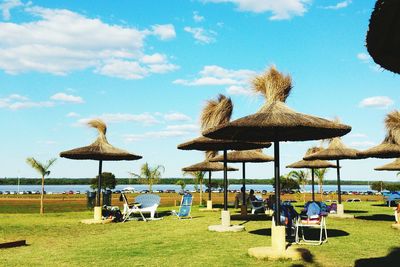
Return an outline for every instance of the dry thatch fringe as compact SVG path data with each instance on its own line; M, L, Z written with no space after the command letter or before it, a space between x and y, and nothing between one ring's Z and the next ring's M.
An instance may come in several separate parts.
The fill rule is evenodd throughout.
M99 136L104 136L106 135L107 127L105 123L100 119L94 119L87 122L88 127L89 126L97 129L99 133Z
M332 142L338 138L341 138L339 137L333 137L331 138L321 139L320 142L320 147L324 147L322 146L326 143L327 144L333 143ZM337 124L341 124L341 121L339 117L334 117L334 119L332 121Z
M307 150L305 154L305 156L307 156L318 152L322 150L324 148L318 147L314 146L316 147L312 147Z
M268 102L277 102L275 101L285 102L290 93L292 86L292 81L290 75L285 75L277 70L274 66L271 66L265 73L260 75L256 77L252 80L253 91L263 94L266 98Z
M397 110L391 111L393 112L388 113L385 119L385 124L389 137L391 137L394 142L398 144L400 144L400 112Z
M206 151L205 154L206 160L208 160L217 156L218 155L218 151Z
M231 99L221 94L217 96L217 100L209 100L206 104L202 111L200 120L201 122L201 129L203 130L225 123L229 122L232 114L233 106Z

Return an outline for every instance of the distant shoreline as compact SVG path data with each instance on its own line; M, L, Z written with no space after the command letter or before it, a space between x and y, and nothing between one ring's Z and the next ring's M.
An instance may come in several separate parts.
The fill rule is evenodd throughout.
M89 185L92 178L46 178L45 185ZM179 180L184 180L188 184L193 184L194 182L192 178L183 178L161 178L158 184L175 184ZM41 185L41 179L33 178L19 178L19 185ZM367 181L351 180L342 180L340 185L367 185L380 180ZM273 184L273 179L246 179L246 184ZM122 178L117 178L117 184L141 184L138 179ZM18 178L0 178L0 185L14 185L18 184ZM229 184L242 184L242 179L229 179ZM323 185L336 185L338 181L334 180L325 180ZM213 183L222 183L222 178L211 179ZM400 182L383 181L386 183L391 183L395 184ZM208 183L208 178L205 178L203 183Z

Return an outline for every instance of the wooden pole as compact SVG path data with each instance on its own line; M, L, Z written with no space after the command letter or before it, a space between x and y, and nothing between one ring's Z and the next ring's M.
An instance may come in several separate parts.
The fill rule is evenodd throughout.
M279 142L275 141L274 144L274 165L275 185L275 211L274 215L275 225L277 225L277 226L281 225L280 218L280 167L279 148Z
M314 184L314 170L315 169L311 168L312 180L312 201L315 201L315 197Z
M245 172L245 162L242 162L242 182L243 190L242 194L243 196L242 201L243 199L242 205L245 206L246 206L247 202L246 204L246 198L245 191L246 193Z
M227 173L227 150L225 149L223 153L224 157L224 210L227 211L228 209L228 194L227 190L228 186Z
M209 200L211 200L211 175L212 175L210 170L209 172L209 184L208 182L209 186L208 199Z
M101 181L102 165L102 160L100 160L99 163L99 167L98 182L97 199L97 204L96 206L100 207L101 205Z
M340 176L340 167L339 163L340 164L338 159L336 160L337 166L337 177L338 193L338 204L341 204L342 203L341 198L341 191Z

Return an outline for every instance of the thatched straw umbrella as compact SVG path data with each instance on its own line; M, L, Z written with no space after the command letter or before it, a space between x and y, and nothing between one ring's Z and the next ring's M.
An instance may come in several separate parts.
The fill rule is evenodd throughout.
M385 138L382 143L376 146L371 148L364 151L358 152L357 155L361 158L366 158L370 157L379 158L395 158L400 157L400 112L396 110L387 114L385 121L385 127L387 132Z
M336 165L324 160L307 160L309 161L303 160L299 161L286 166L286 168L299 168L301 169L306 168L311 169L312 185L312 201L315 201L314 179L314 171L315 169L326 168L336 168ZM305 155L305 157L306 157L315 153L322 151L322 148L318 147L313 147L308 149Z
M397 158L397 159L390 163L383 165L379 167L374 168L374 170L379 171L400 171L400 158Z
M360 151L353 149L349 148L344 145L340 137L336 137L331 139L329 144L327 148L312 154L304 157L304 160L336 160L337 175L338 197L338 204L342 204L341 197L340 171L340 160L345 159L359 159L359 156L356 154Z
M178 149L187 150L214 151L218 151L223 150L223 154L225 159L224 164L224 171L223 175L224 179L224 206L221 212L221 225L217 225L209 226L209 230L214 231L240 231L244 230L244 226L236 226L238 225L231 226L230 219L230 214L228 210L228 191L227 164L226 160L227 154L227 150L240 150L260 148L267 147L271 145L270 143L255 143L232 141L218 140L202 137L200 137L188 142L178 145ZM229 122L233 109L233 105L230 99L220 95L216 101L214 100L209 101L202 112L201 121L202 130L210 127ZM207 203L207 206L211 206L211 203Z
M242 205L242 215L246 215L247 213L246 196L244 192L246 191L246 186L245 179L246 177L245 172L245 168L246 162L258 163L263 162L269 162L274 160L273 157L266 155L262 153L262 149L253 149L255 150L232 151L227 154L227 162L236 163L242 163L242 181L243 191L242 198L243 196ZM220 162L224 160L221 155L215 157L209 160L215 162L220 161Z
M226 140L218 140L207 138L202 136L176 146L178 149L185 150L215 151L223 151L224 158L226 158L227 150L241 150L261 148L270 146L270 143L254 142L242 142ZM232 113L233 107L231 99L226 97L223 95L219 95L217 100L209 100L206 104L202 111L201 118L200 117L202 130L218 125L229 122ZM227 172L227 163L225 159L224 164L224 210L227 211Z
M115 147L108 143L106 136L106 132L107 128L105 123L99 119L95 119L86 123L91 127L98 129L98 138L91 144L89 146L81 147L66 151L60 153L60 157L72 159L83 160L98 160L99 162L98 188L97 195L97 199L96 206L100 207L101 182L102 166L102 161L138 160L143 157L128 152L124 150ZM101 209L100 211L100 219L101 217Z
M280 225L280 198L279 141L300 141L324 139L343 135L351 131L351 127L346 125L340 124L324 119L296 112L288 107L284 103L289 95L292 88L291 77L278 72L273 66L267 72L257 77L253 81L253 86L255 91L263 94L267 100L263 107L256 113L236 120L234 121L210 128L203 132L203 135L210 138L248 141L267 141L274 142L275 187L276 201L275 221L276 225Z
M208 200L211 201L211 173L214 172L219 171L223 171L224 169L224 165L219 163L214 162L210 162L209 159L213 157L217 153L212 153L215 151L206 151L206 158L207 159L202 162L186 167L182 168L182 171L189 172L195 172L197 171L208 172L209 176L208 184L209 184ZM227 171L237 171L238 169L231 167L227 166Z
M367 31L366 43L368 51L371 56L377 64L388 70L400 74L400 1L396 0L377 0L375 6L374 10L371 15L368 33Z

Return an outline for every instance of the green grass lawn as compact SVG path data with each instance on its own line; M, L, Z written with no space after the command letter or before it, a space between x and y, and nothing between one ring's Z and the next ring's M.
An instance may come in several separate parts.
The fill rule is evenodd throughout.
M247 231L238 233L224 233L208 232L207 226L220 223L219 212L200 212L194 207L192 220L179 220L167 213L171 208L160 208L160 214L165 218L162 220L145 222L139 221L101 225L81 225L80 220L93 217L91 211L71 211L69 206L47 207L55 210L42 216L35 213L8 214L10 208L0 204L1 221L0 228L0 242L13 241L25 238L29 246L0 250L0 266L36 266L40 265L51 266L88 266L94 264L98 265L129 266L255 266L263 265L274 266L353 266L356 259L376 257L382 257L388 254L391 248L400 247L400 231L390 228L394 220L392 208L381 206L378 202L374 203L360 202L362 203L345 203L345 209L356 215L356 219L327 219L329 242L319 246L299 246L309 250L312 255L312 263L287 261L269 262L254 259L247 255L247 248L259 246L269 246L271 242L270 232L271 222L262 220L252 221L231 221L235 224L244 224Z

